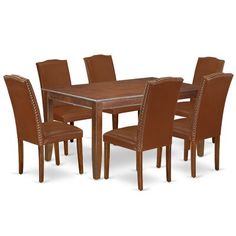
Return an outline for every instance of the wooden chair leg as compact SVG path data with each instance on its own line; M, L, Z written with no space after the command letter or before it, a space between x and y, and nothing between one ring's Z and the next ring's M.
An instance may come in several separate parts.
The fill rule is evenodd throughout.
M204 155L204 140L200 140L197 145L197 153L199 157L205 156Z
M59 148L59 143L57 142L55 143L54 143L55 157L56 165L58 165L59 167L60 163Z
M78 161L79 173L82 174L83 174L84 171L83 166L83 151L82 142L82 138L78 138L76 139L77 149L77 155Z
M220 149L220 136L214 138L215 150L215 170L219 170L220 160L220 153L219 155Z
M24 154L23 147L23 140L18 139L18 158L19 164L18 162L19 168L18 166L19 171L19 174L22 174L23 172L24 155L23 152Z
M43 146L38 146L39 163L39 181L41 184L44 180L44 159L43 150Z
M118 127L118 114L112 114L112 119L113 129L117 129Z
M66 155L67 157L68 153L68 141L64 141L64 155Z
M70 122L70 125L74 126L74 122L72 122L74 121ZM70 142L73 142L73 139L71 139Z
M188 159L188 151L190 147L190 144L189 140L184 140L184 161L187 161Z
M141 192L143 189L143 175L142 171L143 173L142 166L142 152L140 152L136 151L136 154L137 168L138 166L137 171L138 187L138 188Z
M166 178L168 182L171 182L171 146L166 146Z
M107 179L109 178L109 172L110 156L110 143L104 142L104 178Z
M191 144L191 174L194 179L196 176L196 142L192 141Z
M159 168L161 167L162 155L162 147L158 147L160 148L157 148L157 156L156 167Z

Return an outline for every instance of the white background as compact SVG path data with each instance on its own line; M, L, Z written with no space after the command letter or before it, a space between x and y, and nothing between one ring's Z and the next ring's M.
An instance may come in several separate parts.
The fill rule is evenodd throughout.
M82 176L78 174L74 143L69 146L70 157L63 156L63 145L60 146L61 156L61 167L56 167L54 160L45 164L45 183L38 184L38 169L37 146L25 144L25 167L23 176L18 174L16 131L12 109L3 79L0 79L0 231L0 235L104 235L235 235L236 193L235 122L236 118L235 105L235 81L232 82L225 109L221 141L221 167L219 172L214 171L214 150L210 139L206 143L205 157L197 159L197 179L190 178L190 162L183 162L183 141L174 139L172 149L172 183L165 182L165 161L161 169L155 169L155 150L144 153L144 192L137 191L135 165L135 152L117 147L111 147L110 180L101 179L97 181L92 179L91 158L91 124L89 120L75 123L84 130L83 148L85 172ZM30 0L0 0L0 78L5 74L18 74L31 80L42 112L41 93L35 63L48 59L67 59L73 84L86 83L87 79L83 58L98 53L112 55L118 80L148 76L181 76L188 82L192 81L194 70L198 57L214 56L225 60L225 72L235 73L236 63L236 49L235 25L236 19L234 1L224 0L219 1L201 0L196 1L182 0L178 1L140 0L133 1L89 0L84 1L60 0L51 1L47 0L34 1ZM134 112L120 115L120 127L137 123L137 114ZM103 132L111 129L111 115L103 114Z

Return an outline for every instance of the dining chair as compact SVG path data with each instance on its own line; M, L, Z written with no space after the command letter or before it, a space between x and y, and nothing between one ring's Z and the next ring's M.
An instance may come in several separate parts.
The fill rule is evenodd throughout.
M111 144L117 145L136 151L136 165L138 184L138 189L142 191L143 187L142 160L143 151L166 146L166 178L169 183L171 180L171 148L173 128L173 123L177 99L179 95L179 91L183 80L180 78L169 78L163 78L148 82L145 89L143 102L140 111L139 121L137 126L132 126L111 130L103 135L104 147L104 174L105 180L109 178L110 147Z
M201 83L203 79L203 76L223 71L225 61L214 57L199 57L195 68L195 71L193 79L192 84L197 87L201 86ZM195 99L191 99L191 101L185 102L178 102L177 104L176 111L176 115L182 116L185 117L189 117L193 111L194 103Z
M44 120L45 122L47 119L47 100L45 92L42 89L53 89L67 87L71 87L71 82L69 70L67 60L59 60L53 59L55 60L48 60L41 62L36 63L38 73L40 81L43 102ZM53 102L53 119L59 121L66 123L71 123L69 124L74 125L74 121L77 121L86 119L90 119L92 115L91 110L86 108L57 102ZM67 139L64 143L64 154L68 156L68 142Z
M173 136L179 138L184 139L185 144L184 150L185 156L188 157L188 145L185 143L190 143L191 153L191 173L192 177L196 177L196 144L201 140L209 138L214 138L215 142L215 169L219 171L219 158L220 138L222 121L225 102L228 91L233 75L234 74L228 73L214 73L214 74L203 76L203 82L201 83L199 92L194 105L193 114L191 117L179 119L174 121Z
M193 79L192 84L198 88L201 84L203 77L203 76L223 71L223 69L225 61L214 57L199 57L196 65ZM193 111L195 100L193 97L190 101L178 102L176 108L176 115L184 117L190 117L193 112ZM204 154L204 140L200 140L198 144L197 145L197 150L198 156L203 156ZM157 167L160 168L161 166L161 162L162 148L158 149L157 160ZM184 143L188 149L190 148L188 142ZM183 160L187 161L187 157L185 155ZM214 138L213 141L214 143Z
M116 81L116 76L113 62L112 57L111 55L96 55L89 57L85 57L84 60L88 77L89 83L93 83L111 81ZM129 112L133 111L137 111L141 110L139 105L134 106L121 107L110 109L108 109L104 110L104 112L112 114L112 119L113 129L117 129L118 127L118 115L121 113Z
M39 182L44 182L44 158L43 149L44 145L49 144L54 144L55 153L56 165L60 165L59 148L58 142L68 140L74 138L77 140L77 151L78 157L79 173L82 174L83 170L82 137L83 134L81 129L61 122L55 121L42 123L39 109L37 101L31 84L29 80L16 75L5 75L4 77L12 105L14 113L16 125L18 142L19 166L19 174L23 174L23 164L24 160L23 153L23 143L24 141L32 143L38 145L39 169Z

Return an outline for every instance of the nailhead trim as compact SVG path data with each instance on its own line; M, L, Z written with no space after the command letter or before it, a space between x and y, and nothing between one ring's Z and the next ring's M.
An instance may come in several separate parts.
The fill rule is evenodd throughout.
M146 112L144 112L146 106L150 91L150 87L153 85L162 84L160 83L167 82L175 81L177 80L182 81L182 78L164 77L153 81L148 81L145 88L144 93L144 99L141 106L140 111L138 127L137 140L137 151L142 151L143 147L143 139L144 125L146 121Z
M222 73L215 73L205 76L203 76L203 81L201 85L200 89L197 96L195 104L193 113L192 126L192 132L191 137L192 135L192 141L196 141L197 129L198 121L199 117L199 113L201 105L203 95L206 85L207 81L209 81L211 80L222 76Z
M38 139L38 143L39 145L43 145L43 136L42 127L42 123L40 115L39 109L35 95L33 91L32 85L28 79L23 78L25 79L24 83L25 83L29 93L31 102L33 106L33 112L35 115L35 120ZM15 75L13 76L22 79L20 76Z

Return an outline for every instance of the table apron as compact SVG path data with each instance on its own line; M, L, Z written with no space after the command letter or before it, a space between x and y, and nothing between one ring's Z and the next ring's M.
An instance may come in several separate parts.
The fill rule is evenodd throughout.
M48 98L53 100L54 101L58 101L62 103L74 105L87 108L92 109L93 105L96 102L92 101L91 101L81 98L70 97L65 95L58 94L52 93L48 93Z
M143 100L143 97L138 97L140 98L131 98L121 99L123 98L119 99L114 99L100 102L101 104L102 109L111 109L115 108L128 107L137 105L141 105Z

